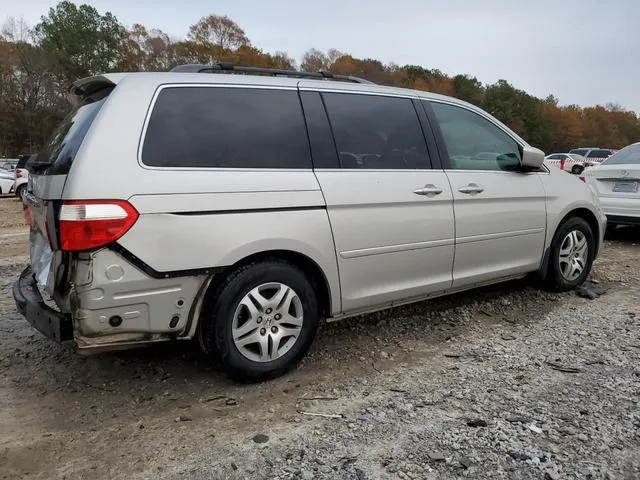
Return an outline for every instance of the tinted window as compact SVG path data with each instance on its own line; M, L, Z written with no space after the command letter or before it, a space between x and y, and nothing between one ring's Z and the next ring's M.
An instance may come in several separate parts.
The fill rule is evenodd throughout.
M587 154L587 158L605 158L611 155L611 151L609 150L597 149L591 151Z
M550 156L546 158L549 160L561 160L565 158L565 156L561 154L555 154L554 155L550 155Z
M149 121L142 151L142 162L150 166L171 167L276 168L311 168L311 163L307 135L297 91L240 88L194 87L173 87L163 89L158 97Z
M514 170L519 168L521 156L519 147L516 141L495 125L481 116L467 109L447 104L432 102L431 105L440 126L448 152L450 168L461 170Z
M612 164L640 164L640 144L634 144L626 147L622 149L613 155L603 162L603 164L611 165Z
M410 99L367 95L330 93L323 96L334 136L342 168L389 169L415 169L430 168L430 164L425 141L414 106Z
M584 156L588 151L588 149L576 149L572 150L568 153L576 154L582 156Z
M16 168L20 168L23 169L26 167L27 161L32 160L30 161L35 161L36 157L35 153L30 155L26 154L24 155L20 155L17 163Z
M47 174L62 174L67 173L91 125L112 89L103 89L86 98L72 110L57 128L41 152L37 155L27 160L27 168L36 170L47 169Z
M319 92L303 91L300 94L302 102L309 138L313 163L314 168L338 168L340 167L333 137L321 96Z

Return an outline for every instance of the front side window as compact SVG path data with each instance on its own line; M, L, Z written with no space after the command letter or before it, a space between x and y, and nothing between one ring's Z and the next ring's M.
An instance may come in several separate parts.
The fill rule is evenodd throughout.
M425 141L414 106L410 99L369 95L334 93L323 93L323 97L336 143L341 168L382 169L420 169L431 168Z
M150 118L142 150L142 163L154 167L238 168L312 168L306 131L300 103L297 92L288 90L212 87L168 87L160 92Z
M638 144L633 144L626 147L617 152L604 161L603 160L603 164L611 165L614 164L631 164L640 165L640 143L636 143Z
M516 141L495 125L483 117L467 109L447 104L432 102L431 105L443 135L445 144L448 152L450 169L463 170L485 170L500 171L517 170L520 166L521 156L520 149Z

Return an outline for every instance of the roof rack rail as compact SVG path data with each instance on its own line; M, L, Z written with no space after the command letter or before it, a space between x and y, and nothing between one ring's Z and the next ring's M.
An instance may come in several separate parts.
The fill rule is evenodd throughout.
M343 75L339 75L323 70L316 72L306 72L290 70L253 67L238 66L228 63L218 63L216 64L186 64L177 66L170 70L171 72L186 73L221 73L234 72L248 74L253 74L277 76L285 76L299 78L314 78L319 79L344 81L356 83L373 84L373 82L358 77Z

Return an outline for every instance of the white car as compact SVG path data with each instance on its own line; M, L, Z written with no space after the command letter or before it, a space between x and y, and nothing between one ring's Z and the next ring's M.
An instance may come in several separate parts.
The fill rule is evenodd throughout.
M0 167L0 194L7 194L13 192L14 182L14 172Z
M572 153L556 153L545 156L545 161L549 164L576 175L581 174L585 167L593 165L595 163L588 162L586 158L580 155Z
M622 224L633 225L640 225L640 194L639 190L640 178L640 142L628 146L622 149L597 166L587 168L584 172L584 180L596 193L599 197L602 208L607 217L608 225L613 226Z
M18 162L14 171L15 179L13 190L16 196L20 197L22 199L28 185L29 172L26 167L27 162L36 158L37 154L28 154L20 156Z

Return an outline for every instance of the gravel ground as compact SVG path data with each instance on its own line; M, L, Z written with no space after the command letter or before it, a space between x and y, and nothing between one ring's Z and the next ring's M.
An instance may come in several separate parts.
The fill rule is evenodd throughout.
M610 236L592 277L591 290L603 295L591 301L575 294L547 294L529 281L520 281L322 326L313 350L301 367L282 378L259 385L234 385L189 342L88 358L77 355L71 345L54 345L36 332L16 313L9 289L26 260L26 241L17 202L0 198L0 293L0 478L240 479L244 478L357 479L505 478L558 479L587 478L640 479L640 264L640 229L619 229Z

